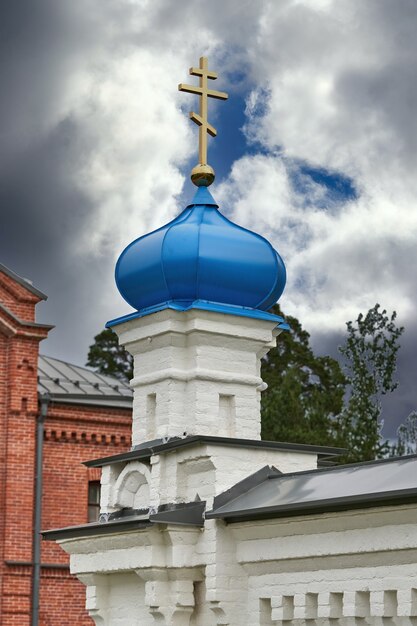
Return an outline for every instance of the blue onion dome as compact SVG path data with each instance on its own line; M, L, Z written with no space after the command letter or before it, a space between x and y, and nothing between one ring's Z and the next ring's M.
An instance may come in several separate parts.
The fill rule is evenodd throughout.
M230 221L218 211L218 206L206 186L199 186L192 202L177 218L158 229L135 240L123 251L118 260L115 273L117 286L124 299L136 310L163 309L173 303L186 306L196 301L202 301L235 307L245 307L266 311L278 300L284 290L286 279L285 265L277 252L265 238Z

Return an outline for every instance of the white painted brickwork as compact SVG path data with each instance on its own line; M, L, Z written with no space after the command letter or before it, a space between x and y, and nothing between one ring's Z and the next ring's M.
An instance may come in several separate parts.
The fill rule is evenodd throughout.
M60 541L62 546L71 556L71 570L87 587L87 609L98 626L417 626L417 519L415 505L369 509L226 525L223 521L206 520L204 528L158 525L132 531ZM273 323L197 311L182 313L164 311L118 326L121 342L135 355L133 443L165 436L199 434L260 439L260 359L275 342ZM273 465L284 473L316 468L317 454L200 443L153 457L147 462L118 463L103 468L101 510L108 514L125 507L138 508L193 501L198 495L211 508L214 497L266 465Z
M134 390L133 429L133 445L155 438L188 434L201 434L256 439L260 439L260 393L264 386L260 374L260 359L275 344L277 333L274 322L194 310L183 312L166 310L145 317L130 321L115 327L120 341L134 356L134 377L131 384Z
M248 523L228 526L210 519L204 530L175 527L155 528L109 536L67 541L62 545L71 555L71 568L88 586L88 609L98 625L119 626L166 624L209 626L220 624L232 626L306 625L304 620L314 620L308 624L333 625L404 625L417 623L417 595L416 576L417 532L414 506L404 506L398 509L386 507L365 512L335 513L301 519ZM375 536L366 532L371 521L375 521ZM265 552L269 543L271 547L270 553Z

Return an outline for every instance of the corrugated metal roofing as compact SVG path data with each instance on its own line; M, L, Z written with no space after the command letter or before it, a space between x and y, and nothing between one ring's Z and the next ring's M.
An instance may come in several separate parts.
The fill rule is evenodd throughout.
M131 388L128 384L113 377L97 373L86 368L71 364L55 358L40 355L38 362L38 390L39 394L48 393L53 401L65 403L126 408L131 408L133 396Z
M224 493L214 503L213 510L206 514L206 518L221 518L231 522L263 518L304 514L391 503L417 500L417 454L406 457L314 470L290 474L272 475L250 489L242 489L239 494L234 493L225 503Z

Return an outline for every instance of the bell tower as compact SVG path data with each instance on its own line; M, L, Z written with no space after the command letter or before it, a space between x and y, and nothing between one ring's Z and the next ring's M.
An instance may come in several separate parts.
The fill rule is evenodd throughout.
M286 274L282 259L266 239L231 222L222 215L208 188L216 176L207 159L207 135L216 136L217 130L208 122L208 98L227 99L226 93L209 89L207 81L217 79L217 74L208 69L208 60L202 56L198 68L192 67L189 74L199 77L199 86L180 84L178 90L197 95L200 102L199 113L191 112L189 118L199 126L199 164L192 169L191 180L198 187L193 200L176 219L155 231L135 240L122 252L116 266L116 282L121 294L137 312L107 323L118 334L120 342L134 357L134 377L131 383L134 390L133 445L149 440L198 434L260 439L260 394L264 387L260 374L260 360L275 343L275 338L286 326L283 319L267 312L280 296L285 286Z
M228 94L208 89L208 81L217 78L204 57L197 68L191 68L190 75L199 77L199 86L180 84L179 89L200 97L199 113L191 112L189 118L199 126L199 161L190 176L197 189L191 202L173 221L133 241L118 257L115 274L118 290L135 311L106 324L117 333L120 342L134 357L132 451L86 463L91 467L102 467L100 524L50 531L49 537L58 540L71 555L71 569L87 586L88 609L96 624L126 626L155 623L177 626L212 624L245 625L245 572L232 553L234 543L224 523L207 517L206 512L224 502L225 494L237 494L243 483L247 488L283 473L317 467L317 450L310 447L261 441L260 397L265 386L260 375L262 358L274 344L278 335L289 328L282 318L268 312L284 291L287 271L279 254L265 238L225 218L209 190L216 174L207 161L207 135L216 136L216 129L209 123L207 106L210 98L226 99Z

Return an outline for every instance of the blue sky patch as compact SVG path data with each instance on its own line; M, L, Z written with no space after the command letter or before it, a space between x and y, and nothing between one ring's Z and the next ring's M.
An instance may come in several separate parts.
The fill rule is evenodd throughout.
M358 198L358 193L353 180L349 177L339 172L328 170L325 168L317 167L304 163L295 161L288 169L289 177L294 190L298 194L304 197L304 203L306 207L314 206L325 209L340 205Z
M234 88L229 89L229 99L223 103L210 98L209 109L209 120L216 128L218 133L215 138L209 137L208 148L208 162L215 169L217 185L229 176L233 163L246 155L272 155L271 151L251 136L250 127L251 120L264 116L267 110L270 95L268 90L262 90L250 104L250 90L242 88L244 74L241 75ZM302 160L284 158L290 182L294 191L300 198L305 208L313 207L328 210L334 209L349 201L357 199L358 193L353 180L340 172L329 170L323 167L315 167ZM196 153L183 167L187 180L181 196L187 203L193 195L194 189L188 175L198 160L198 128L194 127ZM195 102L186 102L190 110L198 110L198 101L196 97ZM274 152L275 157L281 152L281 147L276 146Z

